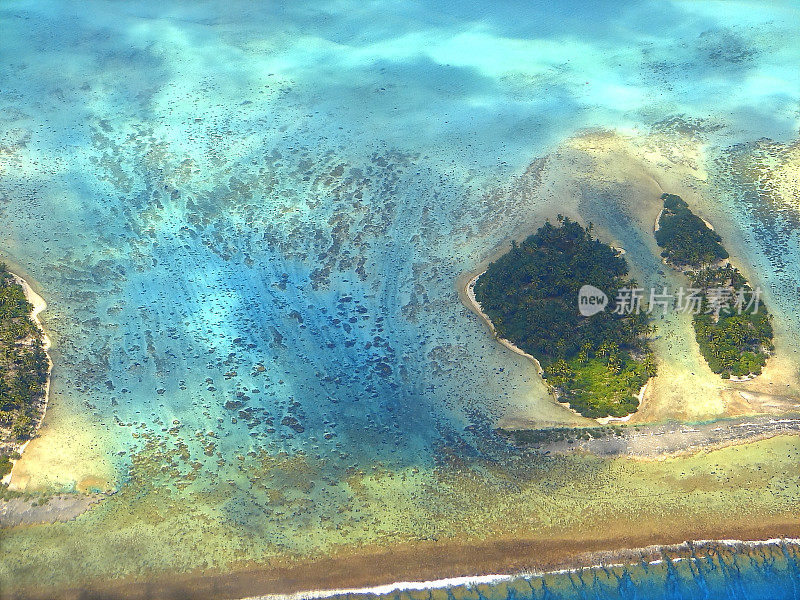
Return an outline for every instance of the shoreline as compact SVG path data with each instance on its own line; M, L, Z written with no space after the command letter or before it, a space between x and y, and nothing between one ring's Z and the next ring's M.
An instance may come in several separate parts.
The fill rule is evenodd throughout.
M500 336L488 315L483 310L474 293L474 287L478 279L486 272L485 267L482 271L468 279L463 288L463 294L469 302L468 307L480 317L488 327L496 341L513 352L529 359L535 365L538 375L542 378L543 370L538 359L521 349L510 341ZM595 421L601 425L606 425L610 423L625 423L636 413L631 413L623 417L614 417L610 416L591 419L582 415L566 403L559 402L553 391L549 391L551 399L559 406L580 417ZM649 378L636 396L641 404L650 380ZM620 253L624 255L624 250L616 248Z
M279 593L245 597L239 600L319 600L352 595L380 597L395 593L448 589L462 586L468 589L482 585L492 585L524 579L528 580L572 573L580 573L593 570L635 566L643 564L653 566L663 563L665 559L653 557L667 552L687 554L693 558L703 558L720 547L735 548L739 547L756 548L790 545L800 548L800 538L777 537L763 540L718 539L714 540L694 540L662 546L656 545L621 550L616 553L607 553L599 552L594 555L599 559L597 563L546 571L523 571L516 573L503 573L483 575L453 577L422 581L400 581L372 586L353 588L342 588L322 590L306 590L289 593ZM688 557L682 555L669 558L671 562L685 561ZM621 562L610 562L601 559L615 560L616 556Z
M533 356L525 352L507 339L500 337L491 320L482 309L474 294L474 287L477 281L486 271L483 270L468 281L464 289L465 294L469 301L474 312L479 315L489 328L494 337L500 344L519 355L526 357L533 362L536 367L538 374L541 376L543 372L540 362Z
M18 445L13 451L22 456L29 443L33 439L44 421L50 397L51 380L53 365L53 361L48 351L52 344L50 339L39 316L47 307L45 300L37 293L25 278L9 270L10 274L21 287L27 300L33 307L29 317L42 333L42 345L47 357L48 365L47 381L45 382L43 398L39 416L37 420L33 436L22 444ZM11 471L0 480L0 484L9 485L13 478L14 468L20 459L11 459L12 467Z
M660 230L660 221L664 211L663 207L657 215L655 220L653 232L656 233Z
M800 524L789 515L782 515L759 525L696 525L669 533L655 532L608 531L579 538L513 539L404 543L394 547L362 548L360 552L344 552L336 556L299 558L293 561L276 560L260 565L249 562L220 571L207 570L179 573L162 572L145 579L91 580L72 588L18 589L18 594L31 599L79 598L87 594L110 598L142 599L187 597L252 600L290 600L323 599L348 594L378 595L395 591L441 589L460 585L468 587L593 569L618 565L632 565L661 560L665 551L673 553L672 561L705 549L709 554L724 548L762 548L786 543L800 547Z

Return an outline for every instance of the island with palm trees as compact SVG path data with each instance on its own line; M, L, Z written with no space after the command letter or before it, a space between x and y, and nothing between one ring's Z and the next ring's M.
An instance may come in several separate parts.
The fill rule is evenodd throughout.
M657 371L648 337L652 330L648 314L639 310L627 310L616 301L626 290L635 289L635 282L628 277L628 265L621 252L595 238L591 223L587 228L559 214L556 226L548 221L535 233L519 244L513 243L511 249L487 268L474 282L474 296L482 311L490 320L499 336L538 360L542 368L542 374L556 398L584 416L592 418L624 417L638 410L642 388ZM610 300L605 309L584 317L578 310L579 290L586 285L602 290Z
M763 303L760 290L752 288L741 272L729 263L729 254L722 244L721 238L706 221L695 215L681 197L673 194L664 194L661 198L664 204L658 219L655 235L657 243L663 248L662 256L667 263L687 276L700 301L692 319L699 348L712 371L724 378L749 378L760 374L770 353L774 350L773 339L772 317Z
M0 478L4 477L11 471L14 461L18 459L23 446L34 434L43 417L46 405L50 366L50 361L46 351L46 338L41 328L32 316L34 308L26 296L23 285L27 285L9 271L5 264L0 263Z

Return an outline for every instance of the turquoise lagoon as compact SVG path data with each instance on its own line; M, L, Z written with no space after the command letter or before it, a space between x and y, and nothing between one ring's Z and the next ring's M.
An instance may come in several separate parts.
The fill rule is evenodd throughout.
M795 304L800 259L792 211L764 216L758 194L724 169L726 158L762 137L792 143L800 120L800 8L793 2L397 2L392 0L295 2L0 2L0 212L3 253L37 282L49 306L44 316L55 343L54 394L39 446L21 462L28 491L119 490L74 523L7 532L5 543L12 552L35 541L37 551L0 570L16 580L58 583L106 573L119 575L212 567L381 539L430 539L438 533L427 521L372 518L370 502L354 492L353 478L397 474L416 495L386 508L400 514L428 501L430 474L458 459L476 474L493 477L482 465L514 452L489 440L496 421L511 411L534 413L543 423L579 421L551 401L524 361L495 345L457 296L455 281L512 237L522 235L559 211L558 198L517 194L512 184L531 164L580 132L600 127L636 135L674 122L693 123L708 158L719 220L736 231L793 340L800 330ZM554 466L547 461L528 467L542 477ZM201 542L210 546L205 556L183 549ZM111 560L139 544L152 550ZM37 569L37 552L59 568ZM110 541L106 549L92 546L98 531Z

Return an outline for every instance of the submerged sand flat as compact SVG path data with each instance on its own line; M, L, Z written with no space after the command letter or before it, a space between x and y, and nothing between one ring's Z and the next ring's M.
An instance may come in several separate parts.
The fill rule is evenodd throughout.
M711 159L703 153L702 143L674 124L662 126L646 135L628 135L607 131L588 133L570 140L560 149L543 159L533 182L524 182L526 194L553 198L557 211L580 221L594 223L600 240L623 247L633 274L649 295L650 288L672 290L688 286L688 279L663 264L653 234L654 224L663 206L659 196L666 191L681 195L701 212L720 195L702 166ZM696 343L690 314L657 312L654 348L660 372L649 384L639 411L632 416L631 423L646 423L674 419L691 421L765 412L779 413L796 409L800 404L794 330L786 327L784 317L776 318L776 352L762 375L749 382L724 381L707 367ZM523 412L507 414L500 425L513 428L542 426L542 408L533 405L528 416ZM735 264L747 274L755 270L744 265L752 252L738 236L731 236L730 250ZM761 286L770 305L778 299L767 289L767 282L756 276L754 285ZM540 219L553 218L554 209L548 207ZM570 422L565 410L563 425Z
M134 586L153 580L210 589L220 581L243 581L242 595L487 573L563 563L576 553L712 537L766 538L794 533L800 489L796 435L652 463L621 457L551 456L511 446L493 433L498 424L555 425L581 421L551 399L529 360L503 348L458 297L458 280L560 212L595 224L601 238L623 249L643 283L678 283L678 275L660 269L652 231L662 189L678 193L718 230L749 280L765 287L776 322L776 354L763 376L744 384L723 383L703 369L687 318L664 321L656 339L661 369L636 417L642 422L781 411L796 404L798 344L796 210L784 201L774 210L768 172L786 182L793 169L782 157L798 136L797 9L767 1L725 6L692 2L586 4L361 2L195 4L146 0L134 3L16 2L0 6L4 63L0 106L0 248L40 284L54 363L50 402L43 427L15 468L12 486L27 507L44 495L113 493L67 522L2 529L1 594L54 598L82 586Z
M320 525L310 522L298 529L298 515L284 531L316 545L302 556L290 558L258 542L262 534L247 531L197 502L164 489L163 479L156 476L152 484L138 480L70 523L4 531L4 548L13 553L29 542L50 548L52 564L70 564L76 543L82 554L82 573L47 572L47 580L37 582L43 598L66 592L66 586L94 585L105 590L122 589L128 598L147 591L136 580L162 579L166 588L206 589L227 583L244 596L325 587L337 588L450 576L549 569L578 564L582 553L721 536L727 539L763 539L799 535L795 512L799 481L794 467L799 456L795 437L780 437L761 442L718 450L694 456L655 462L568 457L505 456L505 466L483 464L481 477L475 474L476 464L459 463L437 472L364 474L350 478L351 503L371 531L357 550L330 527L322 538ZM123 521L125 528L108 535L101 546L93 535L108 517L121 518L112 501L137 506ZM147 574L126 574L124 565L105 562L109 547L124 552ZM167 571L187 571L185 561L202 561L205 567L177 577ZM269 535L282 534L274 520ZM211 503L215 497L205 494L202 501ZM314 465L305 465L305 473L313 473ZM242 557L243 549L257 560ZM352 536L358 529L341 532ZM177 542L165 543L177 534Z

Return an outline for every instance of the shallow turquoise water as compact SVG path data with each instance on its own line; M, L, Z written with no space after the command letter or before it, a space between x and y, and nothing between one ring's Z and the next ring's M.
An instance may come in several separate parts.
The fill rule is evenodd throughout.
M110 449L120 482L126 481L131 455L144 444L134 431L165 437L174 424L195 458L213 469L218 456L204 454L199 435L214 431L220 454L301 449L335 463L332 474L380 462L394 469L434 465L442 439L478 454L471 430L544 395L506 352L494 346L458 300L453 282L506 238L532 227L539 215L559 210L548 198L516 198L507 181L572 134L590 127L643 129L676 115L708 121L710 145L720 149L764 137L790 141L797 135L800 92L798 7L789 3L619 2L349 2L342 0L315 3L1 2L0 71L0 246L41 283L49 308L45 316L60 353L54 402L86 415ZM247 502L244 491L233 486L226 509L247 525L264 518L239 507ZM764 236L753 238L767 273L784 259ZM785 284L775 291L779 308L790 309L792 288ZM237 480L238 466L227 464L218 478ZM543 402L542 414L553 419L559 409ZM787 278L797 277L797 262L789 263ZM778 224L790 244L793 230Z

